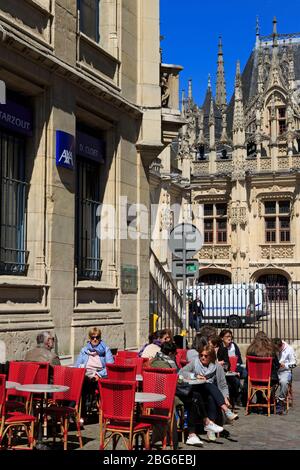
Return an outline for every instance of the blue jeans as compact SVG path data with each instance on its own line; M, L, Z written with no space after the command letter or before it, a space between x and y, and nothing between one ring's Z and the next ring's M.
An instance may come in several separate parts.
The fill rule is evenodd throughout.
M191 328L193 328L197 331L199 331L201 326L202 321L202 317L197 315L194 315L192 318L191 325L190 323Z

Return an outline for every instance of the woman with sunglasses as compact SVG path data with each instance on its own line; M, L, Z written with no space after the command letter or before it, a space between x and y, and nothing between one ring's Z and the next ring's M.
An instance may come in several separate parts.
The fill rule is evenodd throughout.
M91 379L96 379L96 380L100 377L107 377L106 364L109 363L113 363L114 359L110 349L106 344L101 338L101 331L98 327L94 327L89 330L88 334L89 338L87 343L81 350L77 358L75 363L75 367L86 367L86 376Z
M199 346L199 357L195 358L179 372L184 376L189 377L191 373L195 374L198 379L206 380L204 384L192 386L201 394L203 400L206 404L207 415L210 421L214 423L218 419L220 410L224 411L226 418L230 421L235 420L238 416L229 409L230 404L229 399L229 393L223 368L217 363L215 350L212 346L206 345ZM207 431L209 440L215 440L216 437L214 432L206 428L206 425L203 430Z
M114 363L114 359L110 349L101 338L101 331L98 327L94 327L89 330L88 335L89 339L86 345L81 350L75 362L75 367L83 367L86 369L84 382L82 392L82 415L84 416L87 408L89 408L91 399L95 395L95 391L98 387L97 382L100 377L105 378L107 375L106 364L110 363Z

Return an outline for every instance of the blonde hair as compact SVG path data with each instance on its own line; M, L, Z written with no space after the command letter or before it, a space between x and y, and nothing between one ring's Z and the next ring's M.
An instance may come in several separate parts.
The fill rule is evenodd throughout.
M90 329L88 333L89 338L91 338L93 336L99 336L101 340L101 330L97 327L94 327L90 328Z

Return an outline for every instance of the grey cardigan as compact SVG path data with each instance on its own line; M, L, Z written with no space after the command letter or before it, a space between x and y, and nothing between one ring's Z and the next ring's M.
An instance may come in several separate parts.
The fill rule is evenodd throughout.
M216 363L216 373L213 379L213 383L217 386L225 398L229 398L229 393L225 375L223 368L220 364ZM180 375L183 375L183 377L189 377L190 373L201 374L201 370L198 366L200 361L199 357L192 359L192 361L182 368L179 372Z

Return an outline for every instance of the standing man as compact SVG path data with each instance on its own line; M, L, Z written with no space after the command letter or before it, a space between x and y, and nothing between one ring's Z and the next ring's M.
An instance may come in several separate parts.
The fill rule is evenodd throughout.
M279 394L278 412L281 412L283 409L283 404L288 392L288 386L291 381L291 369L296 366L297 362L296 355L294 349L286 342L279 338L274 338L272 341L277 351L278 358L280 365L280 367L278 371L278 375L280 387Z
M56 353L53 351L55 339L53 335L48 331L43 331L37 335L36 342L37 340L37 346L27 352L25 357L25 361L42 362L48 362L52 365L60 365L60 360Z
M189 324L192 329L195 328L196 332L200 330L203 318L203 308L204 308L202 300L201 301L200 297L198 293L196 299L191 301L189 305Z

